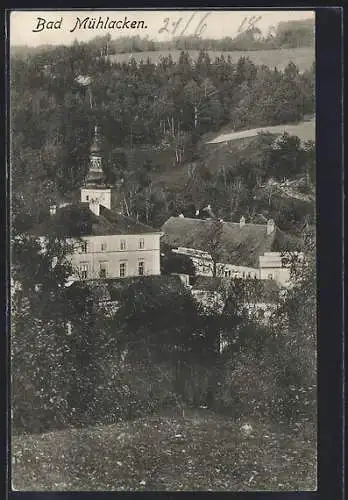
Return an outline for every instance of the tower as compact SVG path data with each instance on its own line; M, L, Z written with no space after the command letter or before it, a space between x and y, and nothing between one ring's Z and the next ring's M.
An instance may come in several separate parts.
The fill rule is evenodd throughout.
M85 182L86 186L99 185L105 184L104 180L104 174L102 166L103 157L102 150L102 140L99 126L94 126L94 135L90 149L89 162L89 168Z
M81 187L81 202L97 203L111 210L122 213L123 209L123 205L118 187L107 186L103 168L103 144L101 132L99 126L94 126L94 134L90 148L89 161L89 169L83 187Z

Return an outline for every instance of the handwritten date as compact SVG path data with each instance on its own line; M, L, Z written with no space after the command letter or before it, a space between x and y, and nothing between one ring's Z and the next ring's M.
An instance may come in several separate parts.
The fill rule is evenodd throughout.
M159 29L158 33L168 33L174 36L177 35L182 36L188 33L189 27L194 28L193 34L198 37L202 36L203 33L207 27L206 20L211 13L207 13L202 17L197 22L196 13L193 13L190 17L185 24L183 16L175 21L170 19L168 16L163 21L164 26ZM182 28L181 32L178 32L179 28Z
M193 31L194 36L199 37L203 34L207 27L207 23L205 22L212 12L209 12L197 19L195 11L186 22L183 17L180 17L176 20L167 17L163 19L163 26L159 29L158 33L167 33L173 36L183 36L188 34ZM262 16L245 16L239 26L237 32L238 35L256 28L259 21L261 20ZM182 31L180 33L179 27Z

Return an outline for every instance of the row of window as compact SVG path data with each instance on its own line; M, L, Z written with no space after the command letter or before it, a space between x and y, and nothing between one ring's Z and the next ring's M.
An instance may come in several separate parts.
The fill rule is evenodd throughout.
M252 275L249 271L247 275L246 272L243 271L242 276L244 278L248 277L249 278L254 277L256 280L257 276L254 274ZM231 277L232 275L232 273L230 269L229 271L225 271L224 274L225 277ZM271 273L269 274L268 275L268 279L272 280L273 278L273 274Z
M101 278L107 278L109 274L108 271L108 261L99 262L99 269L98 276ZM81 263L79 267L81 279L87 279L89 276L89 268L88 263ZM128 275L127 262L121 262L119 265L119 277L125 277ZM144 261L138 261L138 275L142 277L145 273L145 265Z
M81 253L87 253L88 251L88 243L86 242L82 242L81 247ZM138 248L140 249L144 249L145 245L145 243L144 238L140 238L138 242ZM127 248L127 244L126 240L120 240L120 250L126 250ZM107 251L107 242L102 242L100 246L100 252Z
M250 272L246 273L244 270L242 273L242 277L245 278L250 278L252 277L257 278L257 275L253 273L253 274ZM225 277L232 277L236 271L227 270L229 271L225 271L224 274ZM238 271L237 272L238 274Z

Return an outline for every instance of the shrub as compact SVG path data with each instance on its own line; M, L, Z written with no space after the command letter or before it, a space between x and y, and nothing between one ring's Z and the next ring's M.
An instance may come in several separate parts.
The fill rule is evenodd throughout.
M216 400L217 409L231 414L236 417L272 418L276 421L291 424L302 421L315 421L316 411L315 347L303 337L301 344L289 340L287 331L280 335L276 335L266 330L259 330L259 338L253 336L258 329L249 328L254 332L248 334L248 329L244 329L244 341L236 348L224 354L225 360L221 371Z

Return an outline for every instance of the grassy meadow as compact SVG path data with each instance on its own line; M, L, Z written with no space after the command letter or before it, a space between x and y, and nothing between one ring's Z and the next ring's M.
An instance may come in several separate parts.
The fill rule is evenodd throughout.
M222 52L216 51L207 51L212 60L222 55L226 58L229 56L233 62L237 62L240 57L247 57L256 64L261 65L266 65L272 68L276 66L279 70L283 70L287 65L291 61L296 64L301 72L310 68L315 59L315 47L304 47L293 49L284 49L244 51L226 51ZM120 63L127 62L130 58L134 58L138 62L145 61L149 58L154 63L158 63L162 57L166 57L170 54L174 61L178 61L181 51L177 50L171 51L156 51L112 54L108 57L111 62ZM198 59L199 51L193 50L188 51L193 60Z
M267 490L278 491L311 490L316 489L316 455L314 429L299 426L292 429L259 421L251 422L253 431L246 435L241 429L243 422L205 410L194 410L183 417L159 415L117 424L59 431L27 436L14 436L12 442L12 487L17 490L42 491L112 490L117 491L245 491Z

